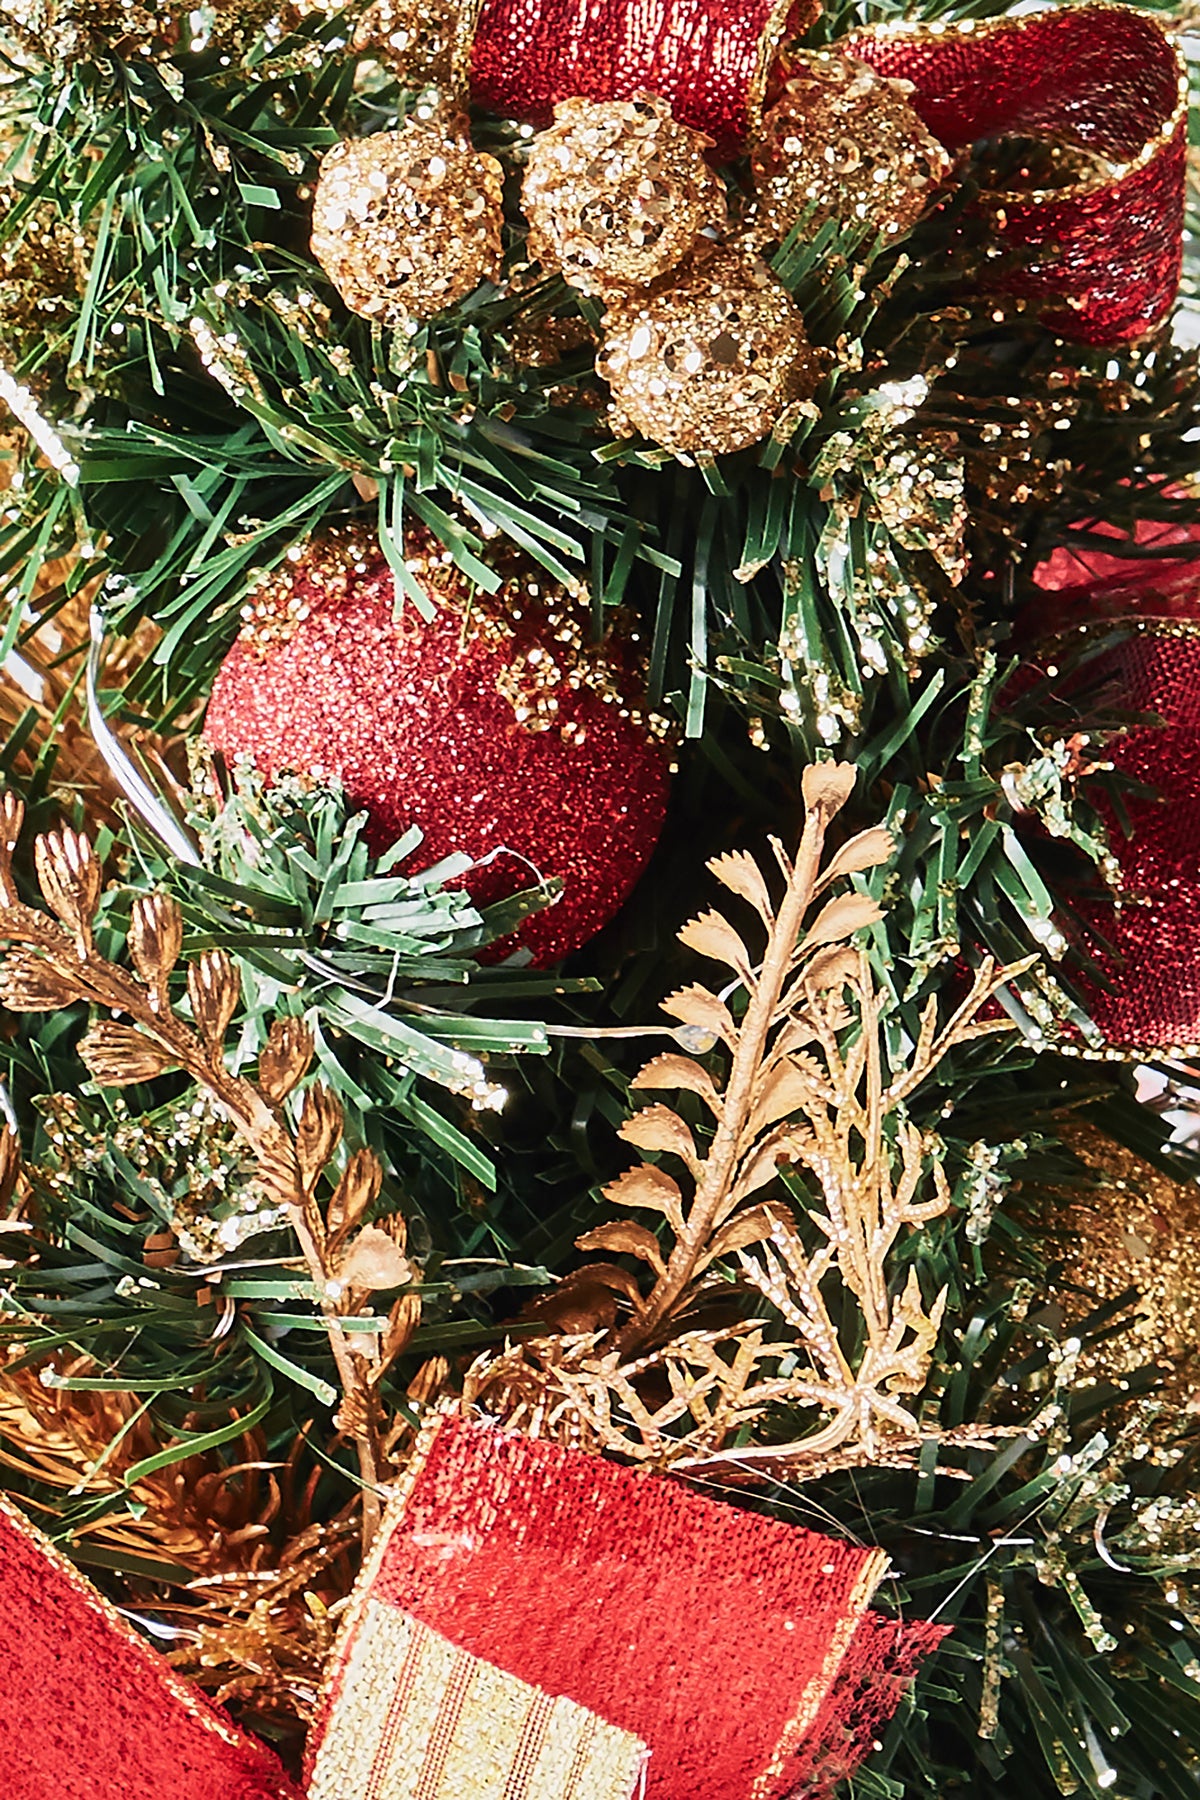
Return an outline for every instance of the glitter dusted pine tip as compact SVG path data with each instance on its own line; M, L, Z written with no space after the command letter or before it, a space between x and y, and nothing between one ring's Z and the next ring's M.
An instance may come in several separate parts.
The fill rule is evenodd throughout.
M482 906L509 897L542 878L559 877L565 888L557 904L523 923L518 940L544 966L583 944L617 912L650 857L665 818L670 772L666 726L644 709L635 641L614 628L600 649L589 646L587 606L535 573L512 577L494 598L475 593L435 546L412 546L408 565L437 608L429 623L407 602L398 616L393 576L375 540L366 533L332 533L263 585L245 611L245 625L216 679L205 724L205 738L228 759L247 754L269 779L287 771L341 781L350 799L370 815L369 841L381 852L415 823L425 835L410 870L462 851L478 863L462 883Z

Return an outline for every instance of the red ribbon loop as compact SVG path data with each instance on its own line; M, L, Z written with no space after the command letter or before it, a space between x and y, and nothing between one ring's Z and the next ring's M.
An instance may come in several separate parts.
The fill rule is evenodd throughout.
M1058 552L1034 574L1045 595L1030 612L1029 624L1061 650L1095 641L1099 649L1081 673L1091 687L1101 680L1114 709L1150 717L1113 738L1096 752L1138 788L1121 795L1121 817L1103 793L1091 790L1119 871L1119 885L1111 899L1098 895L1079 902L1079 912L1098 938L1086 946L1104 980L1074 976L1106 1047L1127 1054L1200 1054L1200 566L1195 559L1200 533L1195 526L1141 520L1134 535L1144 547L1179 548L1181 557L1118 557L1097 548ZM1070 704L1076 679L1069 676L1060 692ZM1118 543L1125 534L1099 527L1100 533Z
M954 152L987 135L1034 136L1086 154L1090 167L1067 187L997 196L992 202L998 241L1013 252L1015 265L996 280L998 289L1052 307L1042 322L1073 340L1102 344L1138 336L1166 316L1177 292L1181 270L1186 138L1186 72L1180 57L1157 23L1125 8L1098 3L991 23L968 22L942 29L885 27L854 37L847 48L882 74L913 83L912 104L934 135Z
M1133 727L1106 747L1105 755L1117 771L1150 792L1122 795L1124 821L1103 798L1098 803L1120 871L1121 890L1112 903L1096 900L1080 910L1112 949L1090 947L1109 985L1086 985L1087 1010L1108 1046L1127 1053L1200 1054L1200 593L1193 587L1191 620L1149 618L1130 623L1130 635L1106 648L1090 672L1107 676L1123 710L1156 715L1158 722Z

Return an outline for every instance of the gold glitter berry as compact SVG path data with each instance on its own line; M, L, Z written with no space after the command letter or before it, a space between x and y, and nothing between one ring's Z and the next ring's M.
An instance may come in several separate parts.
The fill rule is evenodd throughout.
M604 295L623 288L643 286L678 265L691 250L703 226L724 222L724 187L703 158L711 139L674 120L666 101L643 92L628 100L599 102L571 98L555 107L555 124L536 138L529 155L521 202L530 224L529 253L549 269L559 269L568 283L586 293Z
M399 130L341 143L323 157L313 205L312 251L351 310L383 325L402 326L428 318L461 300L485 280L498 278L501 263L502 177L498 162L474 150L461 123L410 121Z
M809 236L833 216L846 226L861 222L896 238L910 231L928 203L932 191L949 170L952 161L905 98L911 85L878 76L872 69L841 54L826 52L794 53L787 59L787 80L779 100L768 110L750 157L756 197L750 231L760 244L781 241L803 219Z
M764 263L738 248L701 246L684 267L642 292L612 300L604 317L605 337L596 368L610 384L617 420L677 455L727 453L746 448L765 437L790 405L811 396L821 375L825 359L809 345L798 308Z

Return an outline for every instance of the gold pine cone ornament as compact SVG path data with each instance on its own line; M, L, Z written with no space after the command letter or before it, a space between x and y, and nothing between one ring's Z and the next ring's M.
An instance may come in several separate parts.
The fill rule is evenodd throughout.
M410 120L400 129L338 144L323 157L313 203L311 250L351 311L385 326L410 327L461 301L484 281L498 279L502 260L502 171L495 159L473 149L464 126Z
M669 274L647 290L613 299L604 317L605 338L596 368L609 385L618 421L677 455L732 453L767 437L790 406L811 396L824 370L824 357L808 343L799 309L765 264L739 247L702 245L681 270Z
M668 103L653 94L641 93L629 100L601 102L572 98L555 106L555 124L537 136L529 154L521 203L529 223L529 252L543 267L559 270L567 282L584 293L604 295L628 287L643 287L679 264L688 255L704 226L725 220L724 187L704 159L711 139L674 119Z
M756 198L751 231L760 244L782 241L802 219L808 236L833 216L847 226L860 222L890 236L906 236L925 209L935 188L951 168L951 159L908 102L909 84L881 77L868 66L836 52L794 53L787 62L788 79L778 100L767 112L750 158Z

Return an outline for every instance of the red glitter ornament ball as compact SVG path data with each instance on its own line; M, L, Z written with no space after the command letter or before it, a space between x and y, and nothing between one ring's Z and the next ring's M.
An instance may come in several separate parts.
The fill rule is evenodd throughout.
M484 906L533 885L535 871L565 883L559 902L523 923L518 940L544 965L580 946L614 916L655 847L665 814L671 766L664 727L642 707L635 649L628 637L612 632L599 650L589 645L586 607L537 574L512 577L495 597L476 593L433 545L413 547L408 564L437 611L424 621L410 599L398 613L393 575L374 540L333 533L263 585L216 680L206 717L205 738L228 760L247 754L270 780L287 771L341 781L352 802L368 810L370 846L381 852L415 823L425 835L409 871L463 851L477 863L462 883Z

